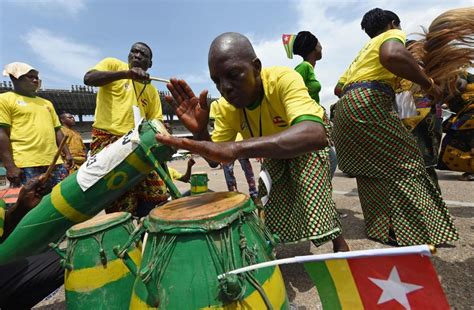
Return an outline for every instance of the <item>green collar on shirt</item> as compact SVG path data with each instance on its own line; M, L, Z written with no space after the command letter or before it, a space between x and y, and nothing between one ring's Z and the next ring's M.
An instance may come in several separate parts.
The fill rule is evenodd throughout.
M262 100L263 102L263 95L262 98L257 99L255 102L245 108L249 110L255 110L259 105L260 107Z

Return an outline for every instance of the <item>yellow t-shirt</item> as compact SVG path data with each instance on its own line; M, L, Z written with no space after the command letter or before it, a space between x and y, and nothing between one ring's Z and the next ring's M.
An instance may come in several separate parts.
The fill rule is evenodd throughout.
M403 31L396 29L391 29L371 39L361 50L358 55L353 61L349 67L339 80L339 83L346 85L353 82L362 81L386 81L395 86L396 80L396 76L385 68L380 62L379 57L379 53L381 45L388 40L392 40L393 39L398 40L405 45L406 36Z
M6 209L6 205L3 199L0 198L0 239L3 235L4 231L4 224Z
M171 167L168 167L168 169L170 176L172 180L178 180L184 175L180 173L175 169Z
M237 133L241 133L244 140L252 137L251 130L254 137L271 135L284 131L294 124L295 120L301 121L305 118L317 121L322 123L324 111L309 95L308 91L300 74L290 68L284 67L271 67L262 69L261 75L264 91L264 97L261 103L252 110L248 108L243 109L239 109L230 104L222 96L215 104L215 127L211 138L215 142L235 141L237 137ZM246 114L251 131L249 129L244 115Z
M57 151L56 134L55 130L61 127L58 117L51 102L40 97L28 97L17 94L13 92L7 92L0 95L0 126L10 127L10 138L14 162L17 167L22 168L29 167L46 166L50 165ZM57 163L64 162L59 158Z
M92 127L104 130L115 135L124 135L134 127L134 119L132 106L138 106L142 117L149 120L156 119L163 121L161 102L157 89L151 84L145 84L129 79L121 79L100 87L97 96L95 115L95 120ZM89 71L95 70L100 71L120 71L129 69L128 64L117 59L113 58L105 58Z

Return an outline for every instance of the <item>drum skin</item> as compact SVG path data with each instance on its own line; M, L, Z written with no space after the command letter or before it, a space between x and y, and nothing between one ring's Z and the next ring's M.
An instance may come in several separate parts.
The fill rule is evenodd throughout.
M156 208L151 212L145 223L148 234L141 265L131 298L130 309L267 309L264 297L273 309L288 309L288 302L284 283L278 266L260 269L250 272L251 279L244 274L232 277L220 283L216 276L222 273L251 264L273 260L273 244L264 230L262 224L254 212L255 206L248 196L233 192L210 193L178 199L162 206L164 212L155 212ZM257 290L255 283L264 293L265 297ZM229 208L229 203L235 204ZM204 202L200 207L199 202Z
M164 162L169 160L174 152L173 148L157 143L155 136L158 130L156 126L149 122L145 121L140 125L139 134L140 142L137 148L118 165L84 192L79 185L76 178L77 172L74 173L53 188L52 192L44 197L41 202L22 219L11 234L0 246L0 265L13 260L45 251L49 243L56 241L64 234L66 230L75 224L88 220L94 216L147 176L154 167L155 161Z

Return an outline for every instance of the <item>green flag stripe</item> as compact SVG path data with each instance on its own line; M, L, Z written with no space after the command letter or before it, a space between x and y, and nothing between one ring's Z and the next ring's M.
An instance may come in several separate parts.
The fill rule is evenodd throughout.
M324 262L312 262L308 263L305 263L304 266L306 270L316 287L318 291L322 305L323 305L323 309L327 309L334 310L342 309L338 296L337 291L330 273Z

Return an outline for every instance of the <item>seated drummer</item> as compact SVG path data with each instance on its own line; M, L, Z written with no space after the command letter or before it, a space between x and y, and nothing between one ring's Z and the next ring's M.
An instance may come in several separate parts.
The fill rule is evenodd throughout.
M35 305L64 283L64 270L60 265L60 257L52 251L51 251L17 260L0 266L0 309L29 309ZM42 186L38 177L34 177L25 184L20 191L17 202L11 207L6 210L4 201L0 199L0 242L6 239L23 217L32 209L38 205L44 195L51 190Z
M309 95L301 76L291 68L281 67L263 68L249 40L239 33L225 33L214 39L209 50L208 61L211 77L224 100L219 104L215 118L215 128L211 138L207 130L209 118L209 107L207 103L207 91L202 91L198 99L185 81L172 79L168 87L174 99L168 96L167 101L175 108L176 114L182 122L194 135L194 140L161 135L156 136L159 142L198 153L207 159L211 166L217 166L218 162L228 163L240 158L265 158L262 167L267 170L273 183L270 192L259 185L259 196L269 195L269 201L264 205L265 223L272 232L279 235L281 243L309 240L318 246L332 239L334 251L347 251L348 247L342 235L342 229L332 196L329 169L317 169L322 165L328 165L327 158L323 159L316 151L327 147L327 138L322 119L325 112ZM245 140L235 143L236 133L241 133Z

